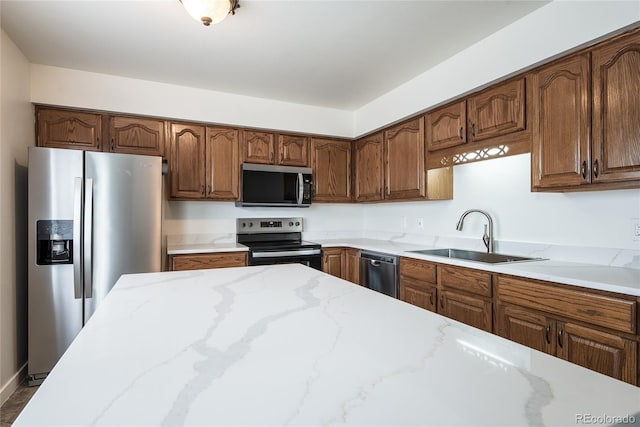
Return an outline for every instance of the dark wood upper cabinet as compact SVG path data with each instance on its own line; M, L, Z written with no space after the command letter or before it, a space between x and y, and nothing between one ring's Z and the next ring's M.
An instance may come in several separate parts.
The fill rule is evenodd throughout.
M205 197L205 127L196 125L173 123L171 125L170 149L171 153L170 160L170 197L175 198L198 199Z
M214 200L237 200L239 197L239 171L240 167L239 144L239 129L220 127L206 127L206 134L205 152L206 160L205 166L206 176L206 183L205 194L206 198Z
M71 110L65 110L37 108L37 145L42 147L59 148L68 148L85 150L90 151L102 151L101 141L102 135L102 115Z
M307 167L309 164L309 137L301 135L278 134L277 142L278 151L277 162L281 165L296 166Z
M630 35L601 45L592 51L592 75L593 83L592 156L591 163L592 179L594 183L601 183L636 180L640 180L640 30Z
M382 132L357 140L354 146L354 197L356 202L375 201L383 200L383 134Z
M467 129L471 142L480 141L524 130L525 126L525 77L519 79L496 85L468 98L467 103L467 111L469 125Z
M533 103L535 124L533 130L532 157L532 187L558 187L582 185L590 182L590 125L589 55L585 53L567 58L545 67L532 76L534 95Z
M425 187L424 148L424 118L420 117L397 125L384 131L384 159L385 199L423 199L426 195Z
M428 151L433 151L464 144L467 142L466 111L466 101L462 100L453 104L432 111L425 114L425 139Z
M109 151L114 152L131 154L154 155L162 156L164 152L166 136L166 123L164 120L143 118L139 117L117 116L109 116Z
M314 185L314 201L335 202L351 202L351 141L316 138L311 138L311 166L313 171Z
M242 133L243 155L243 162L266 164L273 164L275 161L275 134L267 132L248 130L243 130Z

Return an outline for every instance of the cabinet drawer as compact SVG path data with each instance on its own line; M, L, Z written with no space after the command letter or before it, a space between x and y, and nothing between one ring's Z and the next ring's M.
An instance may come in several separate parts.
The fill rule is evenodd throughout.
M409 258L401 258L400 263L400 276L407 277L436 285L436 264Z
M464 268L445 265L440 265L440 283L443 288L454 288L479 295L488 297L492 297L492 274L488 272Z
M566 289L561 286L507 276L498 275L497 282L497 295L499 300L582 321L607 328L630 333L635 333L636 305L635 301L592 293L585 290Z
M226 253L190 255L178 255L172 256L171 267L173 271L204 269L231 267L242 267L247 265L247 256L246 252L230 252Z

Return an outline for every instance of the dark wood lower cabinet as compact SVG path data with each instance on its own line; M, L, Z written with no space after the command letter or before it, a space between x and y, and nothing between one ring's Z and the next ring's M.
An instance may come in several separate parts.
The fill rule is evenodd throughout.
M637 347L634 341L626 339L614 334L601 331L573 323L558 322L557 341L557 356L568 361L623 381L637 385L637 374L636 369Z
M532 348L541 351L551 354L555 354L557 340L556 339L556 322L544 314L514 306L502 304L498 304L496 311L496 334L510 340Z
M400 284L400 299L411 304L436 313L437 294L436 286L425 286L419 282L401 277Z
M322 248L322 271L336 277L343 278L343 263L344 253L343 248L337 247L339 248Z
M175 271L218 268L235 267L240 267L247 266L247 252L225 252L223 253L197 254L170 255L169 260L170 270Z
M439 297L438 313L453 319L488 332L492 332L492 301L485 298L460 293L447 290L440 290Z

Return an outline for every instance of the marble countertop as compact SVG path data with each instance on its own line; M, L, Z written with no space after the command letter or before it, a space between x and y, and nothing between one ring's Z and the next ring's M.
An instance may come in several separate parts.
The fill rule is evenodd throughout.
M613 423L623 417L640 419L640 389L627 384L298 264L283 265L127 275L122 277L16 420L14 426L91 425L127 426L136 425L437 425L462 426L577 425L588 418Z
M362 238L348 238L346 239L312 239L324 247L351 247L363 250L369 250L441 263L535 279L636 296L640 296L640 270L636 269L584 263L550 260L519 262L504 264L491 264L411 253L415 250L439 248L438 246L422 245L391 240L382 240ZM210 242L177 241L170 244L167 251L169 255L242 251L249 251L246 246L233 242Z

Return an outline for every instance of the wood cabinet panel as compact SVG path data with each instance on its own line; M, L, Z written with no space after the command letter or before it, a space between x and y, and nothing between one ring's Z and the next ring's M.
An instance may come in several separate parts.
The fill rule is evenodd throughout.
M498 275L496 288L497 296L500 301L511 302L518 305L561 316L565 316L599 326L628 333L636 333L636 302L631 298L625 299L596 294L591 292L569 289L565 286L556 286L535 281L508 276Z
M423 282L403 277L401 277L400 282L399 294L400 300L407 302L411 304L436 313L437 291L436 286L425 286Z
M438 290L439 296L439 300L438 313L453 319L488 332L492 332L493 327L492 322L492 305L491 301L484 298L464 294L448 290L441 289Z
M171 269L174 271L203 269L234 267L242 267L247 265L247 252L226 252L224 253L204 254L172 255L170 263Z
M162 156L165 148L167 129L165 120L136 117L122 116L109 116L109 131L110 151L121 153L147 155L155 155Z
M360 284L359 275L360 254L360 250L352 248L344 248L345 258L344 279L356 284Z
M593 50L592 57L593 118L592 123L593 132L592 141L592 181L598 183L640 180L640 30L630 35L604 44Z
M533 104L535 124L533 130L532 157L532 187L547 188L582 185L590 183L590 121L589 58L588 54L580 54L552 64L544 68L532 76L534 96Z
M549 354L555 355L556 349L556 321L542 313L512 305L502 304L498 304L496 308L496 323L495 328L498 335L510 340Z
M431 262L402 257L400 260L400 273L401 277L404 277L417 280L426 284L430 284L437 285L437 277L436 273L437 269L437 264Z
M421 117L392 127L384 132L384 159L385 199L422 199L426 197L425 184L424 153L424 118Z
M344 255L343 248L322 248L322 271L336 277L343 278L343 261Z
M275 161L275 136L273 133L249 130L242 130L243 154L243 162L266 164L273 164Z
M452 288L487 297L492 297L492 274L485 271L475 270L466 268L447 265L441 265L439 268L439 279L440 285L444 288Z
M463 100L456 103L435 110L425 114L425 139L428 151L433 151L454 146L465 144L467 141L467 132L466 123L467 119L466 110L466 101Z
M335 202L349 202L351 199L351 143L347 141L328 139L312 138L311 144L312 148L311 155L311 162L314 178L314 201Z
M102 116L98 114L87 113L76 111L38 108L36 113L37 115L37 145L42 147L82 149L88 151L102 151L101 141L102 133Z
M208 199L219 200L237 200L239 197L239 170L240 166L239 153L239 129L220 127L206 127L206 134L205 150L206 162L205 166L206 174L206 183L205 194Z
M357 140L354 145L354 197L356 202L378 201L383 199L383 135L382 132Z
M186 124L172 123L170 145L171 147L170 166L170 196L176 198L185 198L198 199L205 196L205 146L204 142L205 134L205 128L202 126L197 126Z
M278 164L282 165L308 167L309 163L309 138L306 136L296 135L278 134Z
M637 344L633 341L608 333L572 323L559 322L557 336L557 353L558 357L587 368L632 384L637 384L637 373L636 369L637 357Z
M471 141L475 142L524 130L525 126L525 77L519 79L496 85L468 98L467 104L469 125L468 131Z

